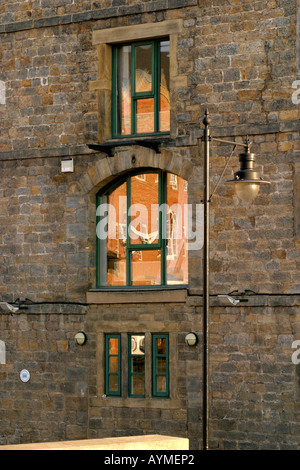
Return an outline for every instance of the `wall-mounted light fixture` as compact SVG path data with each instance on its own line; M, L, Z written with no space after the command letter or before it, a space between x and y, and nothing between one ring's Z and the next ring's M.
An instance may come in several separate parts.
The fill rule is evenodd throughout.
M186 344L190 346L195 346L197 344L198 340L198 339L196 334L191 332L187 336L186 334L185 340Z
M87 337L85 333L81 331L79 332L75 335L75 340L78 345L82 346L86 343L87 339Z
M234 174L234 179L226 182L229 183L234 183L235 187L235 191L238 197L243 201L248 202L252 202L259 192L261 186L270 184L270 182L264 180L254 168L255 154L251 153L249 147L250 143L248 140L245 145L247 145L245 153L240 154L239 158L240 164L240 170Z

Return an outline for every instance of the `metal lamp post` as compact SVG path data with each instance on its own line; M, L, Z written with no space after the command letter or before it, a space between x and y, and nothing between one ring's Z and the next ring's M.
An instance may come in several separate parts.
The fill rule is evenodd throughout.
M261 185L271 184L260 178L259 174L254 170L255 155L250 152L250 143L247 138L246 143L238 143L211 137L209 127L211 123L207 109L203 123L205 127L204 134L202 139L204 143L204 192L203 196L204 210L204 234L203 257L203 418L203 433L202 437L203 443L203 450L209 450L209 306L210 290L209 283L210 263L209 252L210 217L209 206L211 199L219 184L228 165L230 158L235 150L236 146L242 146L246 150L245 153L240 155L240 170L235 173L233 180L227 181L227 183L233 183L237 194L240 199L249 202L255 198L259 191ZM210 194L210 141L215 141L233 145L234 148L226 163L221 176L212 194Z

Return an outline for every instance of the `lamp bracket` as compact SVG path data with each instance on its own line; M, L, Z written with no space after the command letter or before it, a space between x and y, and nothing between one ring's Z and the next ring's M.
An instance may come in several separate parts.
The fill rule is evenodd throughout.
M213 137L212 140L218 142L232 145L237 146L241 146L247 149L247 152L250 152L250 147L252 143L247 136L247 138L245 142L244 143L236 142L233 141L216 138Z
M224 167L222 172L217 183L210 196L208 202L211 202L211 200L219 185L222 180L222 179L227 168L231 158L236 148L237 144L235 143L234 142L234 147L229 157L227 157L227 160Z

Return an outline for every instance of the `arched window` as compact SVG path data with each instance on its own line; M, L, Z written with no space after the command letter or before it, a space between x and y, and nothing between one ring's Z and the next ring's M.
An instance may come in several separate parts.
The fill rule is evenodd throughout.
M101 191L97 197L97 288L107 286L112 287L186 285L188 281L187 232L187 182L178 176L161 171L148 170L133 173Z

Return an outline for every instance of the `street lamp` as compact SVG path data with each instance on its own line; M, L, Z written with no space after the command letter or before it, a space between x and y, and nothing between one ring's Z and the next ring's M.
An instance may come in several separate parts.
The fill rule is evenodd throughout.
M205 127L204 134L202 139L204 143L204 191L203 195L204 211L204 234L203 257L203 424L203 435L202 433L203 450L208 450L209 446L209 345L209 246L210 219L209 211L209 207L212 197L224 174L236 146L240 146L244 147L246 153L241 154L239 159L240 163L240 170L235 173L234 179L226 182L235 185L235 190L238 197L244 201L251 202L257 195L261 185L267 185L271 183L262 179L254 169L255 155L250 152L250 143L248 139L245 143L239 143L211 137L209 127L211 122L208 111L206 109L203 123ZM209 173L210 159L210 141L215 141L232 145L234 146L233 151L227 161L220 178L211 195L210 192L210 177Z

